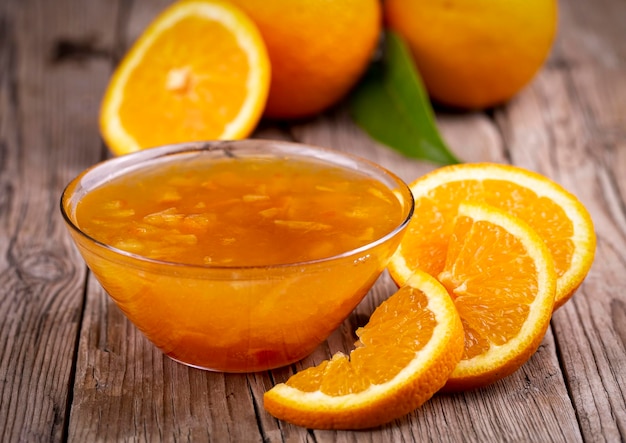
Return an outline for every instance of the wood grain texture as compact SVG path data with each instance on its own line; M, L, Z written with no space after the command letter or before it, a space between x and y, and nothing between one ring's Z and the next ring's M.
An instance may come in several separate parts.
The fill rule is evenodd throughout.
M506 105L486 112L458 113L437 109L437 123L451 148L462 160L511 163L546 174L574 193L591 211L599 241L593 269L572 300L553 315L552 325L537 353L517 373L488 387L460 394L438 394L420 409L381 428L360 432L307 430L276 420L263 410L262 393L295 372L327 358L337 351L349 351L355 339L354 330L365 323L376 306L396 290L386 273L352 314L312 355L289 367L253 374L220 374L188 368L161 355L122 314L89 272L67 236L57 207L63 186L83 169L109 156L98 136L97 120L99 101L114 65L141 31L171 0L116 1L78 0L5 0L0 3L0 441L224 441L245 442L530 441L561 442L626 440L626 157L626 3L621 0L562 0L559 36L550 59L532 83ZM262 122L254 137L292 140L350 152L382 164L409 182L436 166L408 159L370 139L352 122L344 103L305 122Z
M83 310L83 283L86 271L65 234L58 208L61 191L71 176L100 158L101 146L93 120L102 87L110 71L110 64L98 57L82 57L100 37L87 23L98 21L105 27L108 11L82 7L80 2L3 1L0 7L1 38L0 77L0 143L1 147L0 168L2 193L0 258L0 371L2 382L0 386L0 441L37 441L62 439L67 416L77 334Z
M625 203L626 177L626 84L626 51L625 2L604 2L592 3L571 0L562 15L562 32L555 56L561 76L557 88L550 89L549 115L553 115L556 126L562 126L556 144L560 181L580 198L592 214L598 238L596 257L592 270L573 300L554 316L553 325L567 382L578 416L583 436L589 441L623 441L626 436L626 338L624 326L626 322L624 289L626 285L626 207Z

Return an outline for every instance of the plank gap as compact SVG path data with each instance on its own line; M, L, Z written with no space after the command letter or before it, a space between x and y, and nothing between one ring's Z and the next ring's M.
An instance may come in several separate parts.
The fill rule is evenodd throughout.
M74 387L76 383L76 379L81 333L83 328L88 292L89 280L91 273L85 264L83 269L84 275L81 302L81 306L79 312L79 316L75 333L74 348L73 347L72 359L68 381L68 393L66 397L65 413L63 423L61 435L61 441L66 442L69 440L69 432L71 411L74 400Z
M555 321L552 319L550 322L550 329L552 329L553 339L555 348L556 360L560 371L562 375L566 393L573 407L580 435L584 435L584 430L581 424L582 417L580 415L579 411L575 406L575 397L570 378L567 373L567 368L563 354L563 349L560 340L560 336L554 330L552 323Z

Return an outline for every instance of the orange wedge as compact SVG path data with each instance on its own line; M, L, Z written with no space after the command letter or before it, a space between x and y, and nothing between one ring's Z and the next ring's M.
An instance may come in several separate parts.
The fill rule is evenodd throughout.
M556 276L552 257L544 241L527 223L509 213L482 203L461 203L458 208L458 215L455 221L443 270L439 275L439 280L447 289L461 318L465 333L465 346L464 355L447 382L446 389L453 390L476 388L491 383L512 373L529 359L541 343L550 321L553 309L556 285Z
M541 175L513 166L485 163L469 163L440 168L414 181L410 186L415 198L415 214L398 250L392 259L388 269L392 277L400 287L406 282L415 269L422 269L434 276L438 275L444 267L448 246L459 204L464 201L484 202L504 210L524 220L543 238L554 259L557 276L557 285L555 309L561 306L569 299L588 273L594 258L596 238L590 215L576 197L551 180Z
M261 116L267 99L270 81L270 66L266 47L255 25L245 14L229 3L217 0L190 0L175 3L161 13L148 27L124 57L110 81L101 105L100 122L101 134L112 152L119 155L159 145L198 140L231 139L245 138L253 131Z
M356 429L373 427L403 416L421 405L443 386L463 353L463 331L460 320L451 299L442 285L429 275L418 271L408 280L407 285L401 288L374 311L367 325L357 330L359 340L349 356L339 353L319 365L300 372L265 393L264 404L267 411L276 417L304 427L323 429Z

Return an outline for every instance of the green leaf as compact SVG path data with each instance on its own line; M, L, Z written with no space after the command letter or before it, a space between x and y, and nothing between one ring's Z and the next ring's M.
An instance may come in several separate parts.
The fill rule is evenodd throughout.
M400 36L389 30L386 36L383 59L373 64L350 97L350 111L355 122L373 138L409 157L425 160L444 165L461 162L451 152L442 138L437 128L433 110L426 91L406 45Z

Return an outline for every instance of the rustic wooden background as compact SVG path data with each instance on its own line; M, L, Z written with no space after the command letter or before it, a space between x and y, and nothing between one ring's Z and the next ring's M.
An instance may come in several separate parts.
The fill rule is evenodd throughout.
M488 388L455 395L438 395L419 410L380 429L361 432L311 431L276 421L262 409L262 392L299 369L351 345L353 331L394 288L386 274L338 331L310 357L293 367L247 375L228 375L191 369L166 359L122 316L87 270L64 229L58 202L63 186L81 171L108 156L96 128L99 102L117 59L168 0L0 0L0 441L317 441L360 442L407 441L625 441L626 433L626 0L561 0L559 36L550 59L535 81L508 104L485 112L463 113L436 112L440 129L453 150L465 161L487 160L510 163L541 172L575 193L590 210L598 233L597 257L588 277L571 302L557 312L538 352L520 371ZM371 140L353 124L342 104L311 120L294 123L262 123L255 137L288 139L348 151L372 159L410 180L434 168L431 164L406 159Z

